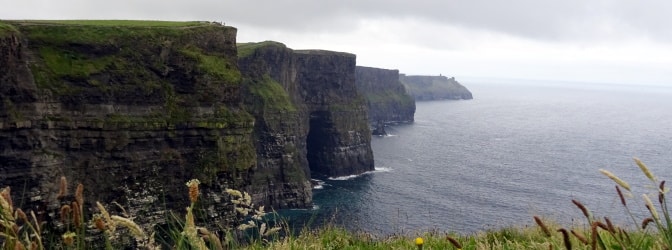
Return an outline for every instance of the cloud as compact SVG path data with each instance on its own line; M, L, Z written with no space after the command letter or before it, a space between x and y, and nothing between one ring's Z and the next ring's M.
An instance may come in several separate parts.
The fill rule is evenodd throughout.
M118 0L114 1L78 0L24 0L18 1L0 0L0 19L132 19L221 21L238 28L238 41L276 40L296 49L326 49L356 53L360 64L374 67L397 68L404 72L418 74L486 75L496 77L559 77L633 81L642 78L648 78L653 81L672 83L672 76L667 73L672 65L672 31L669 27L669 15L672 11L672 1L666 0L565 0L561 1L539 0L514 0L502 1L480 0L321 0Z

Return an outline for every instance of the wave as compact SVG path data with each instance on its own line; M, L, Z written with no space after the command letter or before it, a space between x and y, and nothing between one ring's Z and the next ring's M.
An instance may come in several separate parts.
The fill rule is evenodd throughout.
M332 180L340 181L349 180L362 176L375 173L388 172L392 171L392 169L391 168L381 167L377 167L372 171L368 171L358 175L352 175L336 177L330 177L327 179Z
M312 187L314 189L324 189L324 186L327 185L323 180L315 179L311 179Z

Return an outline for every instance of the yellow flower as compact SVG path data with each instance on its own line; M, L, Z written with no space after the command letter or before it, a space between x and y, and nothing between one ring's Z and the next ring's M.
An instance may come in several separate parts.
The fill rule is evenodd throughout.
M422 238L421 237L417 237L415 240L415 244L420 247L424 244L424 242Z
M66 233L62 235L62 239L64 244L67 246L72 246L74 242L74 238L76 237L76 233L72 232L66 232Z

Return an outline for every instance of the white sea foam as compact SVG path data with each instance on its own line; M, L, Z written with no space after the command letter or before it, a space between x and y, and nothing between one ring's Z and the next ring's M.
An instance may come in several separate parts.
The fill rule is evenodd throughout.
M377 167L372 171L368 171L358 175L354 175L335 177L330 177L327 179L332 180L342 181L345 180L349 180L365 175L376 173L385 172L389 172L393 170L391 168L381 167Z

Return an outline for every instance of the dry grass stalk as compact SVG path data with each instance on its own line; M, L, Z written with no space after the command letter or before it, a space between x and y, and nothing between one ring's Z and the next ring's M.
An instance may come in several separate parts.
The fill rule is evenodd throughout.
M82 222L81 218L82 216L81 212L82 213L81 207L78 203L78 202L73 201L72 204L72 212L73 216L72 217L74 225L78 227L79 226L80 226Z
M70 213L72 212L71 206L66 204L66 205L61 206L60 213L60 218L62 223L64 224L68 223L70 217Z
M648 217L642 221L641 226L642 229L646 229L646 228L650 222L651 223L654 222L654 219L650 217Z
M84 204L84 198L83 194L84 186L82 183L79 183L77 186L75 194L75 198L77 202L80 206L80 209Z
M658 223L660 219L660 218L655 207L654 207L652 202L648 196L649 195L643 194L643 198L644 198L647 209L650 211L655 222Z
M618 185L615 186L615 187L618 195L620 199L622 205L626 207L627 207L627 204L623 194L620 189Z
M67 196L67 180L65 176L60 177L59 192L57 196L57 199L61 199Z
M25 223L30 223L30 221L28 219L26 214L19 208L18 207L15 211L15 216L14 216L18 223L18 219L24 220L22 221Z
M645 164L641 162L638 158L634 157L633 159L647 178L654 182L656 182L656 178L655 177L646 166Z
M449 236L446 236L446 239L457 249L462 249L462 245L455 239Z
M591 220L591 217L589 211L582 203L577 200L573 199L572 202L574 204L581 210L585 217L589 220Z
M203 239L208 241L212 245L215 250L223 250L224 248L219 238L216 234L212 233L205 228L200 227L196 227L199 234Z
M92 219L94 227L103 232L107 231L106 230L106 226L104 221L103 220L103 215L99 214L95 214Z
M626 182L616 176L612 173L606 170L602 169L599 170L599 171L611 179L626 190L631 191L630 185Z
M581 242L585 245L588 245L589 243L587 239L582 235L579 234L573 230L570 230L571 234L572 234Z
M597 241L598 235L597 226L594 222L591 226L591 248L592 250L596 250L597 248Z
M571 242L569 236L569 234L566 229L562 228L561 228L557 230L559 231L557 232L561 232L563 236L563 241L565 246L567 250L571 250L572 249Z
M136 239L136 240L140 241L146 238L146 234L144 232L141 227L131 220L130 219L114 215L112 215L111 218L116 224L121 225L127 228L128 228L131 233Z
M546 237L551 237L551 235L550 231L543 222L538 216L535 216L533 217L536 224L539 225L539 226Z
M614 226L608 217L604 217L604 219L606 223L609 233L610 231L613 234L617 233L616 232L616 230Z
M199 193L199 187L200 181L197 179L192 179L186 183L189 189L189 198L191 202L191 203L195 203L197 201Z
M11 188L8 186L0 192L0 194L7 204L6 207L3 204L3 209L7 208L12 209L13 207L13 203L11 197ZM14 212L10 210L9 212Z
M96 202L96 204L101 213L102 216L105 220L107 228L111 233L115 232L116 228L116 223L112 220L110 215L103 205L99 202Z

